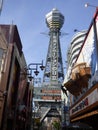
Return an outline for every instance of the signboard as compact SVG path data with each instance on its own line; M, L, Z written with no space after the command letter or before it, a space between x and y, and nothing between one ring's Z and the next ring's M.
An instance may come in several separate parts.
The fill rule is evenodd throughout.
M96 102L98 101L98 89L96 88L95 90L86 97L83 99L78 103L70 110L70 114L71 116L77 113L78 112L79 112L85 109L86 108L90 107L92 105Z
M57 76L58 70L57 66L58 68L57 63L58 65L57 56L57 38L54 34L53 38L52 49L52 63L51 61L52 65L51 70L52 68L51 75L51 80L53 81L57 81Z

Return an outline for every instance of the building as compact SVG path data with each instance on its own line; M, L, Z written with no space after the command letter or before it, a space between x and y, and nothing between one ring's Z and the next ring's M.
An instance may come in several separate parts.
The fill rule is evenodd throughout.
M24 55L22 49L22 45L18 31L17 26L15 25L0 25L0 65L0 129L5 130L9 130L15 129L19 127L25 129L25 128L27 124L27 110L29 106L28 98L29 88L27 77L27 76L23 74L26 73L24 69L25 67L26 69L26 63ZM16 123L20 123L20 125L18 124Z
M75 61L76 60L80 50L84 41L84 39L86 35L87 31L78 31L73 37L71 41L70 45L67 52L67 64L66 69L67 71L65 76L64 83L70 79L71 69L74 65ZM62 115L63 125L69 125L70 121L69 112L69 101L70 103L69 98L69 93L65 87L64 89L64 84L62 84L62 88L63 92L61 93L62 97L62 104L63 102L62 108L63 106L62 111Z
M64 80L64 84L65 88L69 91L70 95L70 121L73 122L80 122L85 123L89 125L95 129L93 130L97 130L98 128L98 122L97 124L98 116L98 77L98 9L96 9L96 11L91 23L88 30L82 46L76 59L74 65L71 69L69 77Z
M80 31L74 35L71 41L70 46L68 50L67 57L67 62L68 66L71 66L71 68L74 64L78 54L79 54L79 52L84 41L84 39L86 35L87 31Z
M1 27L0 30L0 34L1 32L0 39L0 127L1 125L2 120L2 116L4 105L4 99L7 93L6 88L6 84L2 83L3 82L2 79L3 73L2 73L4 70L4 66L3 68L4 64L5 58L7 50L8 50L7 47L7 42L1 30ZM6 80L7 73L6 76L4 76L3 80L5 78ZM1 86L2 85L4 86Z

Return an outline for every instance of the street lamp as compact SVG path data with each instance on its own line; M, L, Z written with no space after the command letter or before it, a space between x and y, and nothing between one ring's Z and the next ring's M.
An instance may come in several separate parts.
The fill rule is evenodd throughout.
M43 64L43 59L41 63L31 63L27 66L27 70L26 70L28 78L30 82L30 85L33 87L30 87L30 106L31 116L31 120L30 118L31 122L31 123L32 124L32 109L34 107L33 104L33 97L34 87L34 83L35 79L32 75L32 71L34 71L34 75L35 73L36 77L39 73L38 68L39 70L39 68L43 71L45 67ZM33 128L34 130L34 118L33 120L33 125L32 125L31 125L31 129ZM31 82L33 78L33 82L31 84Z
M86 3L85 6L85 7L89 7L87 6L98 8L97 6L89 4L90 3Z
M77 29L74 29L74 32L83 32Z
M86 30L82 30L74 29L74 32L84 33L88 33L87 32Z
M25 79L29 80L29 91L28 96L29 100L28 101L29 110L30 114L29 112L30 116L28 117L31 117L27 120L31 120L28 122L31 122L31 125L32 123L32 108L34 107L33 104L34 89L34 82L37 83L37 79L33 77L35 76L31 76L34 74L32 73L33 71L36 76L39 74L39 69L38 71L39 68L43 71L45 67L43 64L43 59L41 63L31 63L27 66L24 67L23 70L22 69L20 74L21 76L21 80ZM31 130L33 126L33 129L34 127L34 121L33 119L33 125L32 125L31 126ZM39 77L39 82L41 80Z
M40 69L43 71L45 67L43 64L43 59L41 63L31 63L29 64L27 69L31 71L31 76L32 74L32 70L36 70L34 72L37 77L38 73L39 75L38 66L40 66ZM32 67L33 66L35 67Z
M74 32L82 32L80 30L76 29L74 29Z
M32 71L34 71L34 73L37 77L39 73L38 68L39 70L39 68L43 71L45 67L43 64L43 59L41 63L31 63L26 67L24 69L21 73L21 75L23 75L28 76L26 77L30 80L28 81L33 81L31 80L35 77L32 76Z

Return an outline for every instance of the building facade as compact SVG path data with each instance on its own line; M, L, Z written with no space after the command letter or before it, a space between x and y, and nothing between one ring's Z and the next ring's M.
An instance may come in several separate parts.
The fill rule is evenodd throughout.
M66 78L65 82L64 80L64 85L67 90L69 91L70 95L70 121L73 122L80 122L85 123L89 125L95 129L93 130L97 130L98 128L97 119L98 121L98 109L97 111L98 105L98 9L96 9L96 11L91 23L88 30L81 49L77 57L73 67L71 69L69 78Z
M3 35L0 35L0 129L4 130L8 130L19 129L19 127L25 129L27 125L27 110L29 106L28 100L29 92L29 87L27 77L28 76L24 75L24 68L26 68L26 63L24 55L22 49L22 45L18 31L17 26L15 25L0 25L0 33ZM18 124L19 122L20 124L20 125Z
M70 101L70 95L66 88L64 88L64 83L66 82L70 79L71 71L72 67L74 66L75 60L76 60L80 50L84 41L87 31L80 31L74 35L72 39L69 47L67 53L67 64L66 69L67 71L65 77L64 82L62 85L63 91L65 91L61 93L62 97L63 104L62 107L63 107L62 112L63 113L62 116L63 119L62 119L64 123L65 127L66 125L68 126L70 122L69 109L70 103L69 105Z
M70 46L68 50L67 57L67 62L68 66L71 66L71 68L74 64L77 57L77 55L78 55L83 43L84 39L86 35L87 31L80 31L74 35L71 41Z

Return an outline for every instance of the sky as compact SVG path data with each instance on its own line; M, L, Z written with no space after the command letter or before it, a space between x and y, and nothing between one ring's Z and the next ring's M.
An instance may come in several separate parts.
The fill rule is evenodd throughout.
M24 55L26 59L27 64L34 63L39 63L43 60L45 65L48 48L49 42L49 36L47 35L49 31L49 30L46 24L45 18L46 14L50 12L53 8L57 8L64 16L65 20L64 24L61 30L62 34L67 33L69 34L67 35L62 35L60 39L61 48L62 54L63 64L64 68L66 65L65 60L66 62L66 56L67 50L71 40L74 35L75 34L74 29L83 30L85 30L89 28L91 21L95 12L96 8L90 7L86 8L84 7L85 3L89 3L92 5L98 6L98 0L4 0L3 5L2 11L0 17L0 24L13 24L17 25L18 30L21 40L23 48Z

